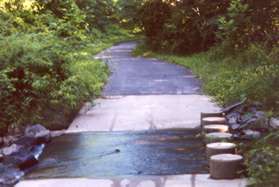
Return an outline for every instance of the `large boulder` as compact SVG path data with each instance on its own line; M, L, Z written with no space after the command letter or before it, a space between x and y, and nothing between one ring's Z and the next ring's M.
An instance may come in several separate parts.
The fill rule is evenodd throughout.
M33 147L25 148L20 149L18 152L14 153L8 157L4 159L4 163L7 165L11 166L15 166L22 170L29 168L33 166L38 163L39 157L42 153L45 146L44 144L39 144L41 145L34 145Z
M0 163L0 186L12 186L19 181L19 180L24 174L25 173L16 168L10 167L8 167Z
M50 131L43 126L39 124L31 126L30 126L25 129L25 136L31 138L33 138L37 140L37 144L48 143L50 141L51 135Z
M12 146L5 147L1 149L2 154L6 156L7 156L19 151L21 147L22 146L15 144L10 145Z

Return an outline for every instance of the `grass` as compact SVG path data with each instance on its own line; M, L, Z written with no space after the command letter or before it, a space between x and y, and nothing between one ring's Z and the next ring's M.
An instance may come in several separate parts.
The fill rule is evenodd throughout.
M227 105L247 97L250 102L254 101L258 101L264 104L265 110L272 114L278 114L279 106L279 80L278 76L279 72L279 65L276 60L274 53L277 54L275 50L267 54L264 50L257 46L253 46L239 53L227 55L223 53L221 47L212 49L207 52L204 52L187 56L183 56L172 54L167 54L158 52L154 52L150 50L143 44L137 47L132 53L136 56L153 57L189 68L203 81L203 90L208 94L214 97L217 102L222 105Z

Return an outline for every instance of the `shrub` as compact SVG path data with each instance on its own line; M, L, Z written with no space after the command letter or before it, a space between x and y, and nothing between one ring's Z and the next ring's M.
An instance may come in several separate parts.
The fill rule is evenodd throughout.
M228 5L228 0L224 1L211 1L210 3L206 3L202 0L190 1L173 1L151 0L147 0L141 8L141 12L139 16L143 27L148 44L155 50L161 50L169 52L182 53L192 53L206 50L214 44L217 40L215 34L217 30L217 24L218 16L224 14Z
M76 113L84 102L93 98L99 94L108 74L107 67L102 63L92 59L92 55L117 42L132 36L126 31L108 22L104 24L98 21L99 27L90 18L95 16L95 12L91 11L99 9L98 5L102 5L105 10L110 9L112 5L108 4L109 0L105 2L101 1L96 1L94 5L90 6L88 11L86 7L78 7L82 1L67 0L63 1L50 1L38 0L34 1L20 0L0 1L0 91L1 89L0 98L1 105L0 110L0 132L5 133L8 127L12 127L36 123L40 123L52 129L57 129L66 128ZM110 20L110 16L107 12L101 15L103 20ZM102 27L106 28L106 32L100 30L99 26ZM95 17L96 22L100 19ZM87 5L92 1L88 0Z
M17 126L31 123L40 122L48 126L60 122L55 122L50 119L53 115L49 115L50 110L59 110L66 115L65 119L68 119L71 114L80 107L80 105L91 97L99 94L105 80L107 72L105 67L102 63L90 60L86 60L89 56L81 57L81 52L76 54L76 56L71 56L66 49L66 44L58 40L55 36L51 36L28 34L16 34L4 38L2 37L0 41L0 75L1 89L0 100L1 104L0 121L0 127L6 127L9 125ZM60 121L64 118L62 115Z
M222 41L225 41L230 44L230 47L235 49L244 48L248 47L251 43L260 43L266 47L271 48L279 45L279 39L277 33L279 32L278 21L279 23L278 14L279 14L278 3L274 0L261 1L253 0L231 0L228 8L227 13L219 18L219 30L218 35L221 37Z

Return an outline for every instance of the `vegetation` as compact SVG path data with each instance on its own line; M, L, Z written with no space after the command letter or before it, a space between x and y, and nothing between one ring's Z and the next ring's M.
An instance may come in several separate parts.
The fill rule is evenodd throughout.
M153 52L144 45L140 45L134 52L134 55L152 56L163 60L181 65L191 69L203 82L203 87L205 92L213 96L221 105L225 105L236 102L245 98L247 98L251 101L259 101L263 103L266 110L274 114L278 114L279 108L279 96L279 87L277 86L279 82L279 65L273 55L277 51L272 51L268 52L259 46L251 45L248 49L238 53L237 55L231 55L223 56L222 49L218 48L213 48L207 52L200 53L187 56L161 53L157 52Z
M38 0L34 1L14 0L5 1L1 0L0 5L0 88L1 92L0 97L0 125L2 134L6 132L8 128L11 128L34 123L40 123L52 129L65 128L84 102L100 94L102 88L108 74L108 70L105 64L92 58L93 55L116 42L133 37L126 30L122 29L115 25L111 16L113 1L94 1L95 4L90 1L76 1L72 0L58 1L50 1ZM99 15L102 19L98 19Z
M253 43L260 43L266 47L271 48L278 44L278 17L279 13L278 2L275 0L260 1L254 0L235 0L213 1L206 3L205 0L180 1L166 0L147 0L140 8L139 18L145 34L147 43L152 50L164 51L185 54L200 52L205 51L217 44L223 43L231 50L243 49Z
M246 156L247 160L246 159L246 163L249 167L248 168L248 173L250 177L250 180L251 186L260 187L265 186L274 187L278 186L279 178L279 169L278 165L279 161L278 157L279 153L279 149L278 145L279 139L279 133L277 132L273 132L262 139L254 143L252 147L250 147L250 150Z

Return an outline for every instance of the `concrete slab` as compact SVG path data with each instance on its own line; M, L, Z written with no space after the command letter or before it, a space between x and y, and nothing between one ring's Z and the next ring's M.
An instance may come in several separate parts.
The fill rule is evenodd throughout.
M198 187L243 187L247 186L248 182L247 179L243 178L242 179L226 180L218 180L210 179L209 175L205 175L207 174L203 175L196 175L195 178L195 186Z
M143 96L124 96L110 97L103 99L99 99L95 101L95 106L79 115L70 126L67 132L100 131L129 131L142 130L157 129L180 128L194 128L200 126L200 112L217 112L221 109L217 105L213 103L209 97L202 95L145 95Z
M71 179L56 179L44 180L22 181L14 187L31 187L29 186L36 187L70 187L244 187L248 184L246 179L224 180L215 180L209 179L209 175L179 175L175 176L163 176L129 177L123 177L108 179L87 179L83 178Z

